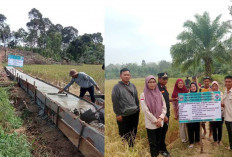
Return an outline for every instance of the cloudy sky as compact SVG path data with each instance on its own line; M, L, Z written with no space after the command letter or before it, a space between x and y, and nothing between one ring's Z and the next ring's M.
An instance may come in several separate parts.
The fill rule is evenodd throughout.
M94 33L99 32L104 33L104 4L103 0L97 0L99 1L93 0L2 0L0 6L0 14L4 14L7 18L7 23L10 25L11 29L15 31L22 27L26 30L26 23L29 22L28 13L32 8L36 8L42 13L43 17L47 17L55 24L60 24L64 26L62 27L72 26L78 29L80 35L86 33Z
M136 63L141 64L143 59L147 62L158 62L161 60L171 61L170 51L170 47L177 42L176 38L179 33L183 31L183 23L188 20L194 20L194 16L196 13L201 14L206 11L209 12L211 19L213 19L220 14L222 14L221 21L232 20L232 17L229 13L228 7L232 4L231 0L139 0L125 0L123 1L108 1L105 5L105 46L106 44L105 55L106 65L111 63L115 64L130 63Z

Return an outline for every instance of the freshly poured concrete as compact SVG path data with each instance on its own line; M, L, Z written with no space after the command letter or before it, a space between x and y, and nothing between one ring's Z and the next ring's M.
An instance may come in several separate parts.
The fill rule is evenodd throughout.
M31 77L23 73L12 67L7 66L6 68L14 74L14 75L19 77L24 80L28 79L27 80L30 84L34 84L35 81L35 86L37 86L37 89L47 96L49 98L57 102L64 107L73 112L73 111L75 108L80 111L83 112L89 109L93 110L91 111L96 111L95 107L93 105L70 94L67 94L67 96L51 95L46 94L49 93L58 93L59 89L43 82L34 78Z

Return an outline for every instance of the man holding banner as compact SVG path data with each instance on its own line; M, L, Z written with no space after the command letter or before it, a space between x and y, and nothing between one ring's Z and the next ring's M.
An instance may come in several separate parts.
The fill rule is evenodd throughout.
M203 81L204 85L202 86L201 87L199 91L200 92L207 92L212 91L210 85L210 79L211 81L210 77L206 76L203 78ZM203 139L207 133L206 129L205 122L202 122L201 124L204 131L203 135ZM211 137L212 133L211 124L209 124L209 139Z

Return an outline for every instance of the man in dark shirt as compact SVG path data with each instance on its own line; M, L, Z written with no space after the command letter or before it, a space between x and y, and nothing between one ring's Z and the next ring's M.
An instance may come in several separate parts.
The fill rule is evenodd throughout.
M187 76L185 80L185 84L187 88L188 89L189 89L191 81L190 80Z
M116 115L117 122L120 136L127 141L130 147L134 147L134 141L136 136L139 117L139 103L137 90L134 84L130 83L130 73L129 69L125 68L120 71L120 75L121 81L118 82L114 87L112 91L112 95L113 109Z
M168 129L168 125L170 114L170 102L175 101L173 100L177 100L173 98L169 99L169 94L167 90L166 85L168 81L168 74L166 73L159 73L158 76L158 86L161 92L162 93L166 103L167 111L166 115L164 119L164 124L162 130L160 141L160 154L166 157L170 157L170 153L167 151L165 142L166 134Z

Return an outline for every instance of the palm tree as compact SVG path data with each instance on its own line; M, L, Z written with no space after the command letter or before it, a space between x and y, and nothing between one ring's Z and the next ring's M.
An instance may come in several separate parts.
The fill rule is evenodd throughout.
M181 41L176 44L171 46L171 53L173 61L173 66L177 66L181 65L182 70L185 71L192 67L196 67L203 63L206 76L211 76L212 71L213 67L213 62L217 61L221 63L229 62L231 61L231 57L227 44L230 39L226 39L226 36L229 31L230 27L229 22L224 22L220 23L221 15L217 16L216 19L211 22L208 12L204 12L203 15L196 14L195 16L196 22L191 21L189 20L184 23L184 27L186 30L181 33L176 38Z

